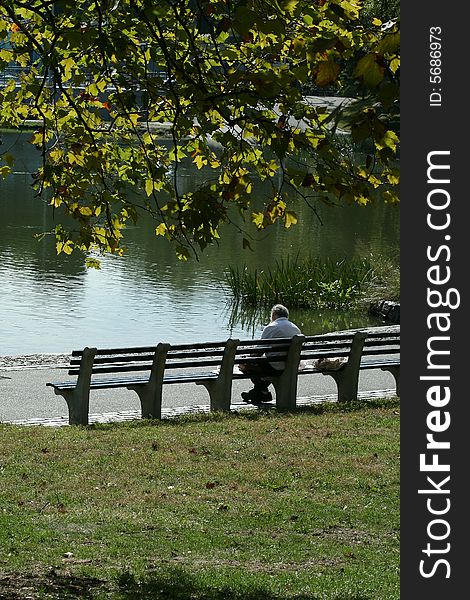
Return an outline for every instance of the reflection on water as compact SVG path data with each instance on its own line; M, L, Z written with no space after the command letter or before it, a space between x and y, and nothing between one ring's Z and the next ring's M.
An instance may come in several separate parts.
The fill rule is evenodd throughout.
M320 207L323 225L311 211L299 203L296 209L300 216L299 225L287 231L277 225L268 233L249 230L254 252L242 249L242 235L236 228L227 226L223 229L221 243L207 250L198 262L180 263L175 259L173 249L166 240L155 238L152 225L145 216L140 224L128 231L129 252L124 258L105 257L101 271L87 270L80 255L56 256L52 237L38 243L33 234L51 230L56 221L52 210L41 200L34 196L27 173L37 168L38 158L25 142L25 136L3 134L3 152L9 144L20 159L15 165L20 172L0 182L0 355L63 352L88 345L115 346L150 344L160 341L176 342L223 339L227 337L257 337L268 317L268 311L252 314L232 310L223 271L230 265L246 265L250 268L267 268L282 256L299 254L339 258L371 252L376 253L398 246L399 214L397 209L381 205L373 207ZM307 334L379 323L363 313L340 311L292 311L292 317ZM204 174L182 171L181 176L194 179ZM263 190L259 187L254 193L260 196Z

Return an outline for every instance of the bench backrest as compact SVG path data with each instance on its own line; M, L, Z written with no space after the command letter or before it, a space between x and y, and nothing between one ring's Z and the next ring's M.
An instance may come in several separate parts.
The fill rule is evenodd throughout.
M363 358L370 357L400 354L400 330L389 332L386 331L368 332L364 345L363 352Z
M255 340L242 340L238 342L234 364L236 365L242 363L246 364L255 363L260 356L267 355L275 361L284 361L287 357L289 349L291 345L292 338L271 338L273 339Z
M226 340L218 342L188 344L148 346L127 348L96 349L91 374L106 374L150 371L154 364L157 348L160 356L165 356L165 369L177 369L211 367L220 367L229 347L236 345L234 364L255 362L260 356L267 355L277 361L286 361L291 343L291 338L276 338L265 340ZM355 332L341 332L343 333L306 336L303 341L300 356L301 361L312 361L323 358L349 357ZM400 331L386 332L376 332L368 332L362 350L362 356L376 356L388 354L396 354L400 352ZM71 355L69 375L78 375L84 350L74 350Z
M94 374L105 374L149 371L152 367L157 346L147 346L145 347L97 349L95 355L92 372ZM227 341L220 342L176 345L172 346L166 345L167 349L165 365L166 368L205 367L221 365ZM78 375L83 351L76 350L72 352L70 364L69 375Z
M307 336L303 344L301 354L301 360L306 361L310 361L325 358L349 357L354 336L354 332L349 334L349 332L332 335L327 334L314 336Z
M344 332L344 333L307 336L303 344L301 355L301 360L314 360L322 358L348 357L350 353L351 347L355 332ZM366 331L366 336L362 350L362 357L396 354L400 354L400 332L399 331Z

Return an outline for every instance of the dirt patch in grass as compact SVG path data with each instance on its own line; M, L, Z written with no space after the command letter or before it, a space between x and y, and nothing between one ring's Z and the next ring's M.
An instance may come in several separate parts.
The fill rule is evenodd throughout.
M99 590L104 590L104 582L95 578L83 576L77 577L70 575L64 575L52 571L47 575L33 574L27 575L19 573L0 575L0 600L34 600L41 597L48 598L56 598L61 600L67 598L92 598L94 593Z

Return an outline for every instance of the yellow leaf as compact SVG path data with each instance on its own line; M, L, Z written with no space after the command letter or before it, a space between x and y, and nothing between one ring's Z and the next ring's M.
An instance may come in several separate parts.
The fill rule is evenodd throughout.
M39 131L41 132L35 132L32 137L31 139L31 143L34 145L42 144L43 140L43 132Z
M72 254L73 248L73 243L69 240L65 242L59 241L56 244L56 250L57 254L64 253L68 255Z
M284 216L285 224L285 228L288 229L293 225L295 225L298 221L297 215L293 212L289 211L285 211Z
M8 166L6 165L0 168L0 175L4 178L6 178L11 172L11 168Z
M390 64L390 68L393 73L397 73L396 72L400 66L400 60L399 58L395 58L391 60Z
M62 205L63 201L61 197L56 195L51 199L49 203L50 205L55 207L56 208L60 207Z
M201 169L206 163L207 165L207 159L200 155L197 155L194 159L193 161L196 165L198 169Z
M261 212L257 212L251 214L252 221L256 226L259 230L263 228L264 218L264 214Z
M102 79L98 81L97 80L96 85L97 87L100 92L104 92L107 86L107 82L104 80Z
M1 49L0 50L0 60L2 60L6 62L11 62L13 59L13 53L11 50Z
M87 268L91 268L100 269L101 267L101 263L98 259L87 257L85 260L85 264Z
M153 181L154 180L148 179L147 179L145 183L145 191L148 197L149 196L152 194L154 188Z
M298 0L284 0L284 2L282 2L282 9L286 12L290 14L293 14L298 3Z
M68 58L61 62L64 70L64 75L66 80L70 79L72 67L75 65L75 60L72 58Z
M396 147L399 142L397 135L391 130L387 130L384 135L381 139L376 145L378 149L382 149L386 147L390 148L394 151L396 151Z
M136 113L131 113L133 114L129 114L129 119L131 123L131 124L134 128L137 124L139 119L139 115Z
M390 190L388 190L383 193L383 197L385 202L393 203L394 204L399 202L399 199L398 194Z
M92 96L97 96L99 93L99 89L96 83L91 83L88 87L87 89L88 93Z

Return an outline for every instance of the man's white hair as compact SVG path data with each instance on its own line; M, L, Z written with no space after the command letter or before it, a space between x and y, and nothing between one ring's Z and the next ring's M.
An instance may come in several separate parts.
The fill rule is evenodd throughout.
M289 318L289 313L288 308L281 304L277 304L272 307L271 312L272 318L275 319L283 317Z

